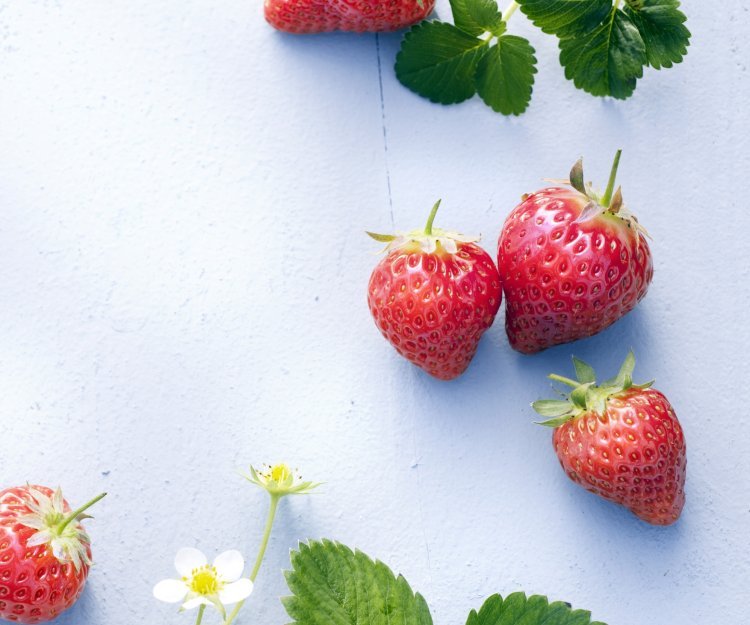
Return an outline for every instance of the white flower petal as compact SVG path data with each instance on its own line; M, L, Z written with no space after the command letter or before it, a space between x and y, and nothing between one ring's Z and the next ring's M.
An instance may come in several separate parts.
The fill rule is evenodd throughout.
M155 598L168 603L175 603L183 600L187 594L188 589L185 583L180 580L168 579L160 582L153 587L153 594Z
M216 557L213 564L216 569L218 575L224 582L233 582L237 580L241 577L244 567L244 559L241 553L236 550L228 550Z
M244 578L227 585L222 588L219 593L219 599L223 605L227 605L236 603L245 599L252 593L253 587L253 583L249 578Z
M213 604L205 597L200 596L189 600L185 602L181 606L183 610L190 610L195 608L201 605L207 605L209 606Z
M192 571L207 564L207 558L202 552L194 548L182 548L177 553L175 559L175 567L180 576L185 577L191 577Z

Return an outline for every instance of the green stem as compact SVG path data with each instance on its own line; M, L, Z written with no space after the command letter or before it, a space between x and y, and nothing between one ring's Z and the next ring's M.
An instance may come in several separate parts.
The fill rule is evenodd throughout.
M427 223L425 227L424 234L430 236L428 235L432 235L432 229L434 220L439 207L442 200L438 200L433 206L429 215Z
M611 201L616 179L617 171L622 151L621 149L618 149L615 156L611 170L609 180L604 195L602 198L602 206L608 207Z
M206 607L205 604L201 604L199 608L197 617L195 625L201 625L204 612Z
M99 495L88 502L71 513L57 526L56 531L61 535L65 528L83 512L91 507L106 496L106 492Z
M502 20L507 23L512 16L519 7L519 3L514 0L511 3L505 11L502 16Z
M579 382L566 377L555 374L548 374L548 378L554 381L559 382L575 388L581 385Z
M281 497L278 495L271 494L271 502L267 519L258 554L253 568L249 577L250 580L254 582L258 574L267 548L278 506ZM245 599L237 604L225 621L223 625L230 625L234 620L246 601Z

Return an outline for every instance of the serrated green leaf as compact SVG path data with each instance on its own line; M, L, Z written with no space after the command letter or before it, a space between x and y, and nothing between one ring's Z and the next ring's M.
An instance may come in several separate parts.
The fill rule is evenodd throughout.
M572 37L591 31L598 27L609 14L612 9L612 0L518 0L521 10L537 27L541 28L543 32L556 35L561 38Z
M643 66L647 63L646 48L638 30L628 16L621 10L612 7L610 13L602 24L588 33L560 41L560 60L565 69L566 78L573 80L576 86L596 96L610 96L620 99L628 98L635 89L637 79L642 76Z
M281 599L295 625L424 625L432 625L432 620L426 603L420 595L413 592L404 578L395 576L387 566L341 544L325 540L302 544L291 556L292 569L286 572L287 583L293 595Z
M499 10L497 3L493 0L450 0L451 7L455 26L467 33L476 37L486 32L491 32L498 37L506 30L506 26L502 19L502 14Z
M532 403L532 408L540 415L544 417L557 417L567 413L573 410L574 406L570 401L562 400L539 400Z
M672 67L676 63L680 63L686 54L691 34L684 23L687 18L679 9L680 4L679 0L627 0L624 10L639 31L645 45L649 65L657 69Z
M596 380L595 370L588 364L574 356L572 357L577 379L581 384L588 383L594 383Z
M435 103L448 104L458 103L467 100L476 93L475 76L477 64L487 44L450 24L434 21L427 21L415 26L406 34L400 51L397 56L395 68L398 79L404 86Z
M550 603L546 597L538 595L528 597L523 593L518 592L509 595L504 599L499 595L494 595L488 598L478 612L472 610L467 621L467 625L606 625L600 622L592 622L590 612L583 610L574 610L565 603L561 602Z
M478 63L476 73L476 89L483 101L495 111L507 115L519 115L526 110L530 102L536 69L536 59L533 48L526 39L512 35L503 35L497 39L497 43L485 51Z

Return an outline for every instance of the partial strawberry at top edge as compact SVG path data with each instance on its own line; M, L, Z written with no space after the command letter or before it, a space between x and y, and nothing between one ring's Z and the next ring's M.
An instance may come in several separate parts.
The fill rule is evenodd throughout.
M265 17L269 24L278 30L294 34L312 34L339 31L358 32L390 32L411 26L426 18L434 10L435 0L424 0L421 4L416 0L398 0L397 2L385 3L380 0L266 0L264 7Z

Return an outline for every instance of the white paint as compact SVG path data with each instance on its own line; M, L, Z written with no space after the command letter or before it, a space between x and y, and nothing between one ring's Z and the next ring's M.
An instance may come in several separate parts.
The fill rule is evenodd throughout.
M232 547L250 555L258 542L267 501L233 472L247 463L286 459L327 484L319 496L285 501L264 569L241 623L288 623L277 597L287 592L280 572L298 538L336 537L388 562L429 599L436 624L458 623L489 594L524 589L572 602L610 624L743 622L748 573L748 417L743 402L750 335L745 321L748 296L748 218L745 179L748 169L748 8L740 2L683 2L695 38L685 65L664 72L648 71L631 101L600 101L573 89L557 63L555 43L516 15L511 30L530 35L541 62L532 105L523 118L503 119L477 100L454 107L433 106L399 86L391 70L400 35L284 37L265 25L260 4L227 0L0 1L0 203L0 293L0 356L3 486L35 481L62 486L76 503L106 488L110 493L90 523L97 563L85 596L60 624L190 623L151 597L151 585L170 573L176 548L192 544L212 555ZM500 316L465 377L449 385L429 379L396 356L369 319L364 290L378 248L362 232L420 225L436 197L443 199L439 225L483 233L491 251L505 213L544 177L565 175L572 161L585 154L588 176L604 183L615 147L625 148L620 176L626 199L654 236L656 275L651 292L637 312L597 338L525 358L508 349ZM639 356L638 377L651 378L672 398L687 432L689 451L688 506L674 529L654 529L571 485L557 466L546 431L533 425L529 402L547 394L546 372L565 371L572 351L611 373L631 345Z

